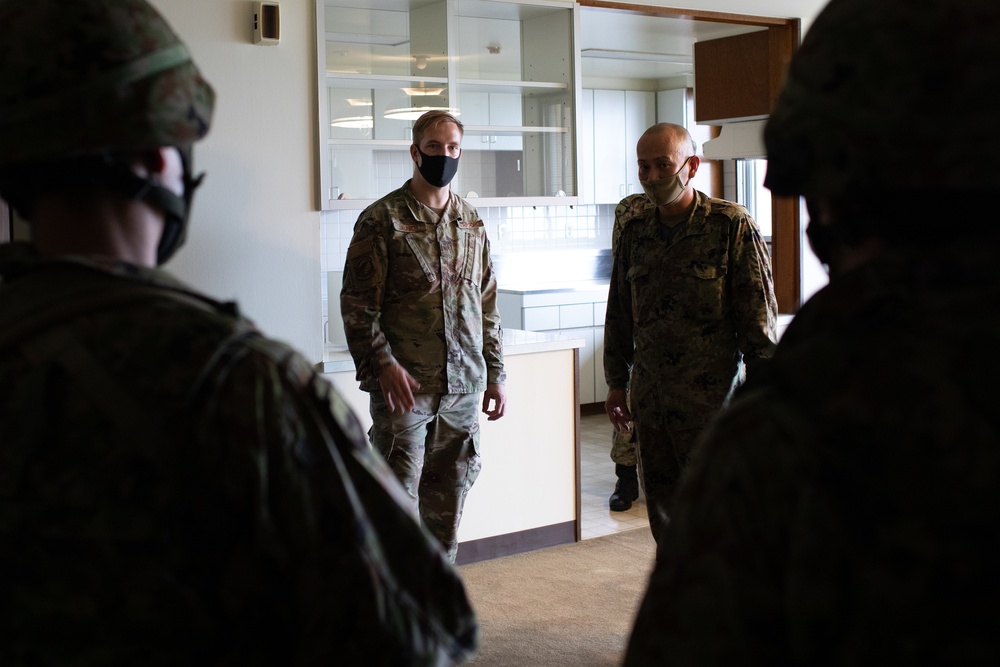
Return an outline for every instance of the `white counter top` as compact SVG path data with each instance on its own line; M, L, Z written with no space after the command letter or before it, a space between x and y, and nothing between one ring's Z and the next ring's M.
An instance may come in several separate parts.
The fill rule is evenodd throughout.
M585 343L584 339L551 332L537 332L514 329L503 329L504 356L510 356L584 347ZM355 373L355 368L353 360L345 345L327 345L324 351L324 358L319 370L324 373L347 372Z
M524 295L529 294L540 294L560 292L601 292L605 298L609 288L609 279L597 280L560 281L536 283L514 283L499 285L497 291Z

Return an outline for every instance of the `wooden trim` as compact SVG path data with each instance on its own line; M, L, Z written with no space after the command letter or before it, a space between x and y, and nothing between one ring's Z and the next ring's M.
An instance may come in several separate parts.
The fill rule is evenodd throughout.
M791 19L786 25L770 27L768 31L769 39L769 68L771 73L770 82L770 103L769 108L773 110L784 83L785 76L792 57L799 45L800 25L800 19Z
M799 201L797 197L782 197L772 196L772 203L772 269L775 293L779 313L795 313L801 305L801 257Z
M658 16L668 16L683 19L768 27L775 26L789 26L794 23L797 29L799 19L780 18L722 12L706 10L672 8L619 2L610 2L603 0L576 0L578 4L582 7L629 11L642 14Z
M801 305L801 226L799 201L797 197L792 198L772 196L772 242L773 248L772 267L779 313L795 313ZM786 26L769 28L769 66L771 77L769 94L771 111L775 106L783 85L788 66L800 43L800 22L796 18Z
M580 524L576 520L495 536L460 543L455 565L463 565L567 543L580 542Z
M574 488L575 503L574 520L575 525L574 540L579 542L582 538L582 491L581 478L582 474L581 466L580 409L580 348L574 348L575 388L573 404L574 420Z

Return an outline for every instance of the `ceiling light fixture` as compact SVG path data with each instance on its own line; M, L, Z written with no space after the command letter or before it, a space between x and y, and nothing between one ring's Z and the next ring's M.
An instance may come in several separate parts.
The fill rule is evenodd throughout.
M428 88L421 87L417 88L402 88L401 90L408 96L430 96L439 95L446 89L442 87L438 88Z
M373 127L373 116L368 115L366 116L357 116L337 118L331 121L331 126L345 128L370 129Z

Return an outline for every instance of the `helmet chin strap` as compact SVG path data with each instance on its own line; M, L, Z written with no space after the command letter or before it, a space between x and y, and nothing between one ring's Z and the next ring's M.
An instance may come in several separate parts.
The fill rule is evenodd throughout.
M205 174L192 175L192 154L191 147L179 149L181 155L183 168L183 197L161 185L156 179L137 175L127 163L108 157L111 178L108 183L114 190L134 201L142 201L164 212L164 226L157 248L156 262L158 267L168 261L183 244L186 238L186 230L194 192L200 186Z

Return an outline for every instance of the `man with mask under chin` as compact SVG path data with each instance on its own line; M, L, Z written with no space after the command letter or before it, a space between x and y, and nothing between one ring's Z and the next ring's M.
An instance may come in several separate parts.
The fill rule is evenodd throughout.
M383 455L407 491L422 520L454 563L458 547L457 533L465 499L479 472L479 409L492 421L502 417L505 409L504 372L500 320L496 305L497 287L484 225L476 210L449 188L461 155L462 123L445 111L429 111L415 121L410 155L414 165L413 178L363 211L356 224L346 260L341 306L347 342L356 366L361 389L369 393L373 423L369 435L373 447Z
M609 391L605 407L612 424L619 432L635 428L640 482L646 497L651 530L658 542L668 522L674 490L701 430L755 366L772 355L775 343L776 306L769 255L757 225L743 206L703 194L690 185L700 164L691 135L681 126L663 123L650 127L637 142L638 177L648 199L655 205L638 213L621 232L615 255L606 314L604 365ZM626 405L626 387L631 398Z

